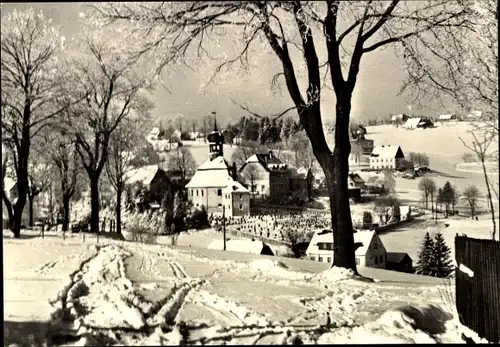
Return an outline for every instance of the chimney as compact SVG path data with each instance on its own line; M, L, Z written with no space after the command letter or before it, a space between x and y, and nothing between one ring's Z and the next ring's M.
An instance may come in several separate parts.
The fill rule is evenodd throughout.
M237 176L236 163L234 162L233 161L231 173L233 180L237 181Z

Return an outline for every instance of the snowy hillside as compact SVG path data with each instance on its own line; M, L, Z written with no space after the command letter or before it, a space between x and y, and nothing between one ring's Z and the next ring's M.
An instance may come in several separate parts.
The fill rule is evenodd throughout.
M44 239L4 240L5 285L5 346L14 343L30 345L25 339L42 339L43 329L37 333L17 330L19 322L48 321L48 345L112 345L235 344L348 343L427 343L462 342L462 331L470 338L475 335L459 324L453 309L453 286L444 282L439 285L422 284L418 282L401 284L382 280L376 283L357 280L347 270L323 268L315 272L313 262L294 259L181 247L173 248L162 245L144 245L100 239L98 246L95 239L88 237L85 245L79 236L63 240L54 235ZM42 300L51 300L52 305L31 305ZM420 276L407 275L409 281Z

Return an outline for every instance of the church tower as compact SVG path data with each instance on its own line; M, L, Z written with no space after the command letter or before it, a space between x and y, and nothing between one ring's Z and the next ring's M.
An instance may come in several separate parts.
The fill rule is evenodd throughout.
M210 133L207 137L207 139L209 143L209 155L211 160L219 156L223 156L223 151L224 137L217 129L216 112L211 112L214 117L214 131Z

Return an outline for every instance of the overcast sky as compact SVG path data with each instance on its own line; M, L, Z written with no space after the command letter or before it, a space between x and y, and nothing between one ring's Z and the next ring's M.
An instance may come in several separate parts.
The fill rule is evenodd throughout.
M165 120L181 113L188 119L197 118L216 110L222 124L248 114L233 103L230 99L246 104L251 108L263 113L277 113L291 106L291 100L285 89L281 94L271 92L270 88L272 76L279 71L276 68L277 58L271 54L257 59L258 70L253 70L247 76L232 79L226 78L208 87L200 94L200 87L209 76L209 71L202 72L186 70L180 71L164 80L171 90L171 94L164 90L158 90L155 96L155 107L152 117L157 120ZM405 75L403 63L394 53L394 49L390 48L364 55L352 103L352 117L362 120L370 118L387 116L391 114L408 112L408 99L397 95ZM75 3L36 3L32 4L2 4L2 16L15 8L33 7L36 11L42 10L46 16L53 19L54 24L59 25L61 34L68 38L78 34L81 25L79 14L83 8ZM322 111L324 119L333 119L335 104L332 92L325 90L322 94ZM438 106L426 109L417 109L414 105L413 112L430 116L438 113L447 113L447 110L439 110ZM320 40L316 45L322 45Z

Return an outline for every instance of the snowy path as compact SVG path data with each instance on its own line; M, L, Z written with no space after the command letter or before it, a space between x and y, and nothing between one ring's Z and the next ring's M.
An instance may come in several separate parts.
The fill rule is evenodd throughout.
M58 295L53 304L48 345L104 345L241 344L258 344L363 342L362 337L383 343L400 342L460 342L459 329L453 327L455 321L443 314L434 314L442 320L432 325L443 327L430 335L417 329L419 323L394 308L415 303L442 305L442 298L435 286L414 287L360 282L352 279L348 273L339 269L313 273L291 268L274 257L257 257L245 260L228 259L230 254L213 253L208 257L193 249L183 251L166 246L111 242L97 246L63 244L43 248L33 243L29 247L40 249L37 262L23 261L22 257L12 255L9 265L18 267L17 276L32 276L39 279L57 277ZM48 310L44 309L45 320L49 316ZM303 264L292 260L290 264Z

